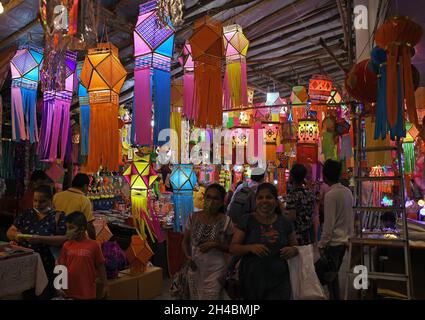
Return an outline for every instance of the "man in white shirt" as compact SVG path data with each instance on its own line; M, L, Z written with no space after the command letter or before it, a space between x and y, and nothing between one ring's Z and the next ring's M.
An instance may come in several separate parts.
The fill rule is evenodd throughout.
M327 160L324 165L323 170L324 181L331 187L324 197L324 221L322 233L318 246L320 250L321 256L325 256L329 259L333 260L336 270L333 270L337 273L341 265L348 243L349 238L352 236L354 227L353 202L352 192L346 187L342 185L339 181L341 173L341 166L339 162L331 160ZM328 286L330 294L330 298L337 301L339 298L338 276Z

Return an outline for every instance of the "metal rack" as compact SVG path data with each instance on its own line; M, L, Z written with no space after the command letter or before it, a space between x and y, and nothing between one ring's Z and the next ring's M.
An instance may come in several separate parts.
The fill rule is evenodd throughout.
M409 242L405 204L404 170L402 160L402 143L397 138L397 146L370 148L365 148L363 145L364 132L362 123L363 119L360 114L356 114L353 120L353 124L356 131L356 147L354 151L355 161L355 176L356 186L354 198L355 200L354 212L356 213L357 221L356 235L349 239L348 262L348 268L345 289L345 297L346 301L348 297L349 286L352 282L353 276L358 274L353 273L351 264L353 259L353 246L360 246L360 260L362 265L365 265L366 257L368 255L368 280L385 280L405 282L407 291L407 299L413 299L414 295L413 291L412 272L409 246ZM369 181L399 181L399 198L398 205L393 207L367 207L363 205L362 200L363 183ZM374 177L364 176L361 163L363 157L370 152L381 152L383 151L396 151L397 155L398 173L394 176L388 176ZM373 268L372 253L372 248L378 247L403 248L404 254L404 273L397 274L382 272L375 272ZM398 238L390 237L384 237L389 231L364 230L363 220L366 215L375 215L379 217L382 213L390 211L396 212L398 217L401 221L403 232Z

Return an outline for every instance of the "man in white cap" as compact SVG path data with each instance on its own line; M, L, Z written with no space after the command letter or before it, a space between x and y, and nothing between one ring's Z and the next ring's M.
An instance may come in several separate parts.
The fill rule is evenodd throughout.
M237 187L230 203L228 207L227 213L231 218L233 223L236 224L240 221L241 217L247 214L251 214L255 209L255 195L258 185L264 182L265 174L265 169L261 167L255 167L251 169L250 181L241 184Z

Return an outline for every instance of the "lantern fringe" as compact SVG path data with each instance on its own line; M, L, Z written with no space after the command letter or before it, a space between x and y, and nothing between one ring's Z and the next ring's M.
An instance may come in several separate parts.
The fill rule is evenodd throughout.
M174 227L175 232L181 232L185 229L190 215L194 211L193 198L193 192L192 191L188 192L181 192L173 194L173 198L175 207L174 210L175 214Z
M417 115L415 96L415 90L413 82L412 66L411 61L411 54L410 47L406 46L402 46L400 50L401 57L400 64L401 81L403 90L403 96L406 102L406 107L410 123L411 122L417 128L419 128L418 113Z
M223 87L224 95L224 108L227 110L234 108L240 107L241 105L246 106L248 105L247 88L247 70L245 61L237 61L227 64L225 72L224 83Z
M81 155L83 156L87 156L89 152L89 138L90 116L90 107L87 105L82 105L84 106L80 106L80 119L81 135L80 140L81 138Z
M405 173L408 174L412 174L415 167L416 160L415 158L414 143L410 142L406 143L403 143L404 157L405 169ZM410 180L405 180L408 181Z
M193 120L197 119L198 114L198 110L197 105L195 102L195 82L194 73L192 72L185 72L184 75L184 95L183 97L184 101L184 105L183 112L187 118L189 120Z
M388 79L388 68L385 63L380 65L380 75L378 79L378 93L375 123L375 131L374 138L376 139L380 138L385 140L389 128L390 131L391 139L395 140L397 136L398 138L407 136L404 123L403 104L400 76L397 77L397 90L398 94L393 96L394 100L396 97L398 101L394 101L397 105L397 109L392 116L395 116L396 121L391 126L390 111L388 105L388 92L389 88L387 87ZM399 68L395 69L399 71ZM393 108L392 104L390 108Z
M213 126L222 126L222 100L223 92L221 80L221 70L219 66L202 63L195 63L195 90L196 104L199 105L199 112L195 124L198 127L204 128L208 125Z
M135 75L135 88L138 88L134 92L133 117L131 130L132 132L132 138L131 140L132 144L149 145L152 143L152 129L150 124L152 117L151 80L151 73L149 68L144 68L142 69L136 69L134 73ZM146 125L147 121L149 125Z
M171 94L171 81L170 72L159 69L153 69L153 77L154 99L154 126L153 141L154 145L159 145L159 140L158 142L159 134L162 129L166 129L170 128L170 116Z
M34 90L22 87L16 87L12 86L12 107L11 105L12 113L12 136L13 140L28 140L32 143L39 141L38 132L36 111L37 95L37 90Z
M70 126L70 113L71 101L63 99L61 99L57 98L49 98L43 102L43 117L41 129L40 144L39 143L38 153L41 160L46 160L52 162L58 158L58 148L60 145L60 160L64 161L67 150L67 146Z
M174 156L176 160L179 160L180 156L180 149L181 139L180 141L181 133L181 113L177 112L172 112L171 115L171 130L172 128L171 135L171 144L170 142L172 152L175 152ZM177 133L177 136L174 136L174 132Z
M286 181L285 168L278 168L278 193L279 195L283 195L286 194Z
M119 152L120 140L118 125L118 106L113 103L99 103L90 105L90 124L89 147L89 152L85 170L88 172L97 172L101 166L102 166L110 171L118 171Z
M147 208L147 191L143 191L144 194L138 193L131 195L131 201L132 213L135 224L136 230L139 235L143 240L147 240L146 228L150 234L149 228L146 222L143 218L142 212L146 212ZM151 238L153 238L151 234Z

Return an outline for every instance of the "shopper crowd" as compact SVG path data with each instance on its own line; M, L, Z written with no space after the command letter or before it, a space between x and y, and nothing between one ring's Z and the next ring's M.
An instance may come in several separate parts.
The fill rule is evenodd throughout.
M232 298L261 300L265 299L282 300L291 299L292 293L288 260L298 256L300 246L313 245L322 258L333 262L335 276L326 282L330 299L339 299L338 274L353 227L352 192L340 183L341 166L337 161L327 160L323 168L323 177L327 187L320 190L313 189L307 180L309 169L298 163L291 168L288 192L284 195L278 195L277 189L273 184L264 182L264 170L260 168L253 169L248 183L238 183L235 191L227 193L220 184L211 184L204 189L197 200L203 207L191 215L185 228L182 248L186 261L179 273L180 285L185 287L187 292L181 297L192 299L226 299L225 293ZM94 220L90 200L85 196L90 180L86 174L77 174L72 181L72 187L65 191L54 194L53 184L43 172L37 171L32 175L30 187L25 196L25 205L32 201L32 206L23 209L7 232L7 237L15 243L32 249L40 255L49 281L47 288L39 298L44 299L52 298L58 293L53 286L55 264L65 265L68 269L69 287L60 294L71 299L91 299L100 298L96 294L96 278L100 284L101 297L106 297L108 293L105 268L105 259L99 245L95 240ZM24 298L35 298L34 290L24 292ZM318 270L318 277L323 270Z

